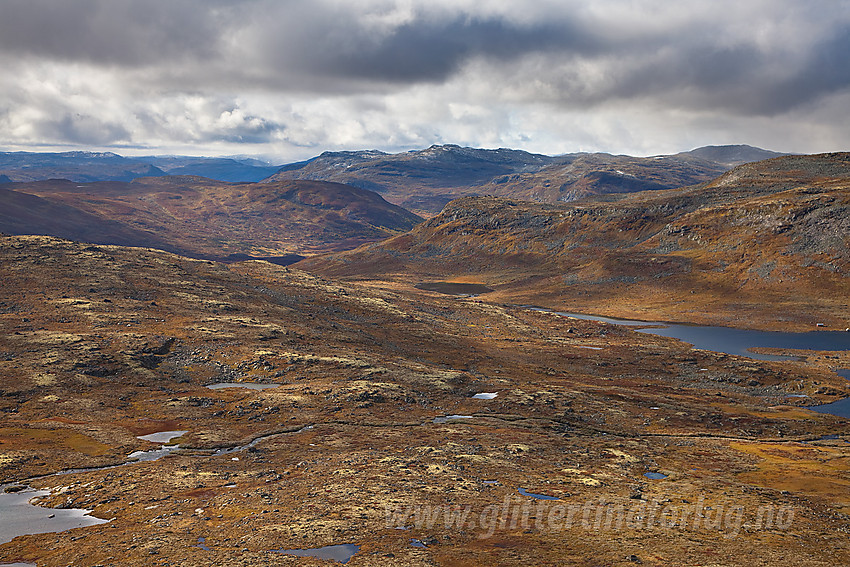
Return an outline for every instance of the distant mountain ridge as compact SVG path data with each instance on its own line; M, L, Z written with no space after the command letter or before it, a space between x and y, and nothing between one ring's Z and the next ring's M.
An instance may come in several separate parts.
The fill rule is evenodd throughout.
M776 152L747 145L723 145L719 146L705 146L686 152L682 152L676 155L682 156L688 155L726 165L732 167L746 163L756 162L792 154Z
M252 182L261 180L278 171L279 167L250 158L226 158L179 156L152 156L126 157L110 152L71 151L55 153L17 152L0 152L0 182L26 182L53 179L66 179L77 182L116 181L128 182L140 177L149 177L171 175L195 175L223 181L242 182Z
M163 171L168 175L192 175L230 182L257 182L275 173L280 167L251 158L225 158L176 156L141 156L134 159L149 163Z
M287 165L266 180L291 179L313 179L345 183L379 192L390 201L422 214L434 214L453 198L470 195L493 195L543 202L568 202L588 195L674 188L709 181L735 165L783 155L779 153L743 145L706 147L671 155L644 157L621 156L602 153L578 153L550 156L509 149L488 150L450 145L435 145L426 149L393 154L373 150L324 153L312 159Z
M58 153L0 152L0 175L13 182L24 182L51 179L67 179L78 182L111 181L130 181L136 177L165 175L164 171L152 164L125 157L109 152L94 152L73 151Z
M75 152L54 153L0 152L0 182L24 182L51 179L68 179L75 182L116 181L128 182L140 177L175 176L189 175L230 182L271 182L296 179L342 183L377 192L389 201L425 216L434 216L450 201L461 196L490 195L542 202L569 202L586 196L673 188L709 181L734 166L785 154L744 145L710 146L670 155L639 157L601 153L575 153L551 156L512 149L480 149L449 144L398 153L369 150L325 152L311 159L280 166L244 157L147 156L126 157L110 152Z
M53 236L90 243L156 248L192 257L230 261L250 258L298 258L291 255L349 249L408 230L423 219L399 207L388 203L377 194L347 185L318 181L286 180L273 183L231 183L194 176L160 176L136 179L132 182L108 181L87 183L65 180L47 180L25 183L11 183L0 186L0 232L17 235L32 234Z

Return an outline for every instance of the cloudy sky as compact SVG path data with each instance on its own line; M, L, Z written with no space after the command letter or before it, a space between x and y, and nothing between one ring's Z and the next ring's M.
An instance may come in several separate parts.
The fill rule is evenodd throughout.
M708 144L746 143L780 151L811 152L850 150L850 0L356 0L0 0L0 150L109 149L123 154L176 153L195 155L258 154L281 163L340 149L408 150L442 142L488 148L509 147L550 154L578 151L604 151L642 155L677 152Z

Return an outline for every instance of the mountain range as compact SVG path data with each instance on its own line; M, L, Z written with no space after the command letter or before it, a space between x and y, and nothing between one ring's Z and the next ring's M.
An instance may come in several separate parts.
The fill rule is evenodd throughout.
M365 242L379 240L411 228L422 219L407 211L387 202L374 192L336 183L297 180L268 183L230 183L192 176L163 176L137 179L133 182L107 181L88 183L57 180L5 184L0 189L0 232L11 234L41 234L94 243L156 248L196 258L224 259L269 258L285 261L297 259L303 254L352 248Z
M326 152L309 160L280 166L250 158L225 158L174 156L148 156L126 157L112 153L84 152L46 153L0 152L0 183L63 179L85 183L99 181L131 181L139 177L172 176L199 176L227 182L272 182L283 179L295 179L338 182L377 192L390 202L427 217L438 213L446 203L460 196L491 195L543 202L570 201L587 195L673 188L707 181L736 165L782 155L778 153L745 145L709 146L673 155L637 157L599 153L578 153L550 156L518 150L466 148L455 145L438 145L426 149L393 154L373 150Z
M269 179L310 179L340 182L379 192L388 200L424 216L430 216L440 211L446 203L459 196L492 195L543 202L570 201L588 195L674 188L709 181L735 165L780 156L779 153L743 145L706 147L673 155L646 157L637 157L597 153L578 153L550 156L506 149L492 150L460 147L456 145L439 145L422 150L393 154L375 151L327 152L313 159L285 166Z
M173 156L156 156L126 157L110 152L71 151L58 153L0 152L0 182L23 182L53 179L66 179L78 182L113 181L130 181L139 177L174 175L191 175L207 177L222 181L258 181L275 173L280 168L253 158L228 158Z
M470 195L494 195L539 202L564 202L591 195L665 189L715 177L736 163L776 154L748 146L706 147L676 155L641 158L603 154L570 154L554 157L507 149L489 150L446 145L398 154L368 151L326 153L310 160L280 167L249 158L198 158L182 156L148 156L129 158L108 152L0 153L0 230L12 234L43 234L96 243L151 247L195 257L222 259L256 257L288 261L304 255L348 249L409 230L421 218L395 205L399 203L430 218L453 199Z

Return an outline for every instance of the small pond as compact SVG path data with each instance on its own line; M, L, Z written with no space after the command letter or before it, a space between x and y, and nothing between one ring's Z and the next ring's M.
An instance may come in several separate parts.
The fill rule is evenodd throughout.
M261 383L239 382L224 382L208 385L205 388L216 390L216 389L239 388L244 388L254 390L261 390L275 388L281 386L281 384L275 383Z
M518 488L518 494L540 500L547 500L552 501L559 500L559 498L551 496L536 493L532 493L527 491L523 488Z
M490 400L495 399L499 394L495 392L482 392L472 396L472 399L486 400Z
M303 557L313 557L321 559L325 559L334 560L344 564L348 562L359 550L360 546L352 544L344 544L340 545L332 545L319 548L305 549L271 550L282 554Z
M136 438L155 443L167 443L172 440L183 435L189 431L187 430L175 430L173 431L166 431L153 433L146 435L139 436Z
M201 549L205 551L212 551L212 549L206 545L206 538L204 537L199 537L198 539L198 543L191 547L195 547Z
M438 424L446 423L450 421L458 420L473 419L474 416L468 415L449 415L447 416L443 416L434 418L433 423Z
M107 520L90 516L90 510L69 508L65 509L48 508L31 504L31 499L51 494L46 490L37 490L27 487L15 492L0 492L0 544L9 542L15 537L23 535L60 532L75 528L90 526L107 523Z

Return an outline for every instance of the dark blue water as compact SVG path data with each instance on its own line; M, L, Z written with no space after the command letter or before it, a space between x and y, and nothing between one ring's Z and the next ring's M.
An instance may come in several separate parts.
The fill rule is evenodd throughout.
M655 480L659 480L666 479L667 475L662 474L664 473L654 472L647 472L643 474L646 477Z
M635 329L639 332L675 338L691 344L696 348L763 360L787 360L794 357L773 355L763 355L750 352L751 348L771 348L834 351L850 351L850 332L840 331L780 332L749 330L715 326L704 326L628 320L564 312L550 311L557 314L580 319L600 321L614 324L639 327L653 326L650 328ZM541 311L549 311L544 309L537 309Z
M827 351L850 351L850 332L840 331L778 332L739 329L724 327L690 325L628 320L554 311L539 308L532 309L585 320L592 320L637 327L652 326L651 328L637 328L639 332L675 338L691 344L696 348L762 360L787 360L796 358L792 356L764 355L751 352L752 348L768 348ZM808 407L813 411L830 414L850 419L850 397L832 403ZM836 373L850 380L850 369L836 369Z
M696 348L763 360L786 360L790 357L758 354L751 352L751 348L770 348L833 351L843 351L850 350L850 333L842 331L778 332L737 329L724 327L698 326L670 324L662 328L637 329L640 332L675 338L691 344Z
M850 418L850 398L845 398L835 402L814 406L809 406L808 409L820 413L825 413L834 415L845 418Z

